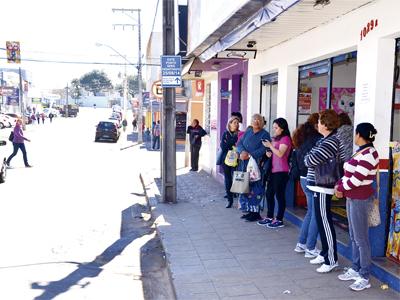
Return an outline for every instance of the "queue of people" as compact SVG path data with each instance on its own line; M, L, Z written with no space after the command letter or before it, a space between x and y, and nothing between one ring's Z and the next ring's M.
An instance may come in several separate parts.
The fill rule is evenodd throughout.
M334 110L328 109L319 113L311 114L305 123L299 125L291 136L288 123L283 117L273 121L273 137L264 128L266 124L264 118L258 114L253 115L250 126L245 130L240 130L241 119L234 112L228 121L225 132L221 135L220 147L216 163L222 167L225 180L225 187L227 202L226 208L233 208L234 198L238 195L238 207L243 213L241 217L248 222L254 222L267 228L284 228L284 215L286 206L285 191L289 178L300 180L301 187L306 197L307 210L294 251L298 253L304 253L304 257L310 259L310 263L317 266L317 273L328 273L338 267L338 258L336 236L331 210L332 197L347 198L346 203L353 254L353 266L344 273L338 276L339 281L355 280L349 287L353 290L360 291L370 287L369 278L369 271L371 263L371 252L368 236L368 218L374 193L372 184L377 175L379 159L373 144L377 131L371 123L361 123L356 126L354 140L359 149L353 155L353 128L350 118L344 113L338 115ZM195 135L200 139L205 133L196 119L188 130L192 140ZM191 145L192 161L192 170L198 170L198 152L201 148L194 149ZM248 182L247 188L240 192L231 192L238 180L242 188L244 182ZM254 170L254 161L258 167L259 176L252 178ZM260 212L267 206L267 214L263 219ZM249 164L251 168L249 177L243 175L248 169ZM321 242L321 251L317 247L318 235ZM232 163L232 157L236 158L236 163ZM277 203L277 214L275 210L275 199ZM193 134L193 127L197 128Z

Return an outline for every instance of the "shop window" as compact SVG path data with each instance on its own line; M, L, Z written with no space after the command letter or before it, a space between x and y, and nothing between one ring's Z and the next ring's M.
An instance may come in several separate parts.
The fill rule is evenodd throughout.
M394 141L399 141L400 143L400 40L397 41L396 54L396 59L394 77L394 88L392 116L392 131L391 140Z
M261 78L261 92L260 111L259 109L260 114L264 116L266 120L267 124L266 123L266 128L270 133L272 129L272 123L277 117L277 103L278 81L278 74L274 73Z

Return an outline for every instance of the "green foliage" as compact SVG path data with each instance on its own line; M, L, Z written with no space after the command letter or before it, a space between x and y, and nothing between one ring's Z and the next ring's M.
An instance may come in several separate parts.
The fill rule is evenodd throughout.
M95 70L85 74L79 79L79 83L81 87L87 91L89 91L96 95L100 92L109 90L113 88L111 81L103 71Z
M80 99L82 95L81 84L79 80L77 79L73 79L71 82L71 97L74 99Z
M137 95L139 91L138 84L138 76L136 75L130 75L132 76L128 76L128 92L130 96L135 97L135 95ZM123 84L117 84L115 88L119 93L121 96L122 97L123 96L124 86ZM142 81L142 90L145 90L146 85L144 81Z

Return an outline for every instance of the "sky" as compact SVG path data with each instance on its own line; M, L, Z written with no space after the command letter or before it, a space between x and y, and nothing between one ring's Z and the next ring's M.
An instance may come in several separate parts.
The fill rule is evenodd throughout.
M142 57L145 53L147 42L152 26L158 0L56 0L19 0L17 5L12 1L4 1L1 6L0 29L0 48L5 48L6 41L19 41L21 45L21 59L64 61L124 63L124 59L115 52L118 52L132 62L137 62L138 56L138 32L137 27L124 29L119 26L113 28L113 24L137 24L137 13L129 16L119 13L113 13L111 8L141 9L142 35ZM29 71L32 76L32 83L36 89L51 89L64 88L71 80L95 69L104 70L115 84L121 81L118 77L118 73L124 73L124 66L87 65L79 64L62 64L38 62L23 62L19 65L7 63L5 59L0 59L0 67L20 67ZM128 76L138 73L134 67L127 67ZM0 58L6 58L6 52L0 49ZM110 46L96 46L96 42ZM160 6L163 0L159 0ZM109 48L113 47L116 51Z

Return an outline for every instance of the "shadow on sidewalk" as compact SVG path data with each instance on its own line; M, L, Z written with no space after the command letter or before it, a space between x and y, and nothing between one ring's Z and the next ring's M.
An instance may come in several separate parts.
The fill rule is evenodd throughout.
M102 268L123 252L125 248L135 240L141 238L142 236L152 234L154 230L149 222L142 221L141 213L147 211L147 207L139 204L134 204L121 212L121 221L120 238L108 247L92 261L87 263L77 263L77 269L63 278L57 281L52 281L45 284L38 282L33 282L30 287L33 289L43 290L42 294L34 298L36 300L46 300L53 299L59 295L64 293L74 286L79 285L82 289L91 284L89 278L95 278L104 270ZM85 283L80 282L85 279L87 279Z

